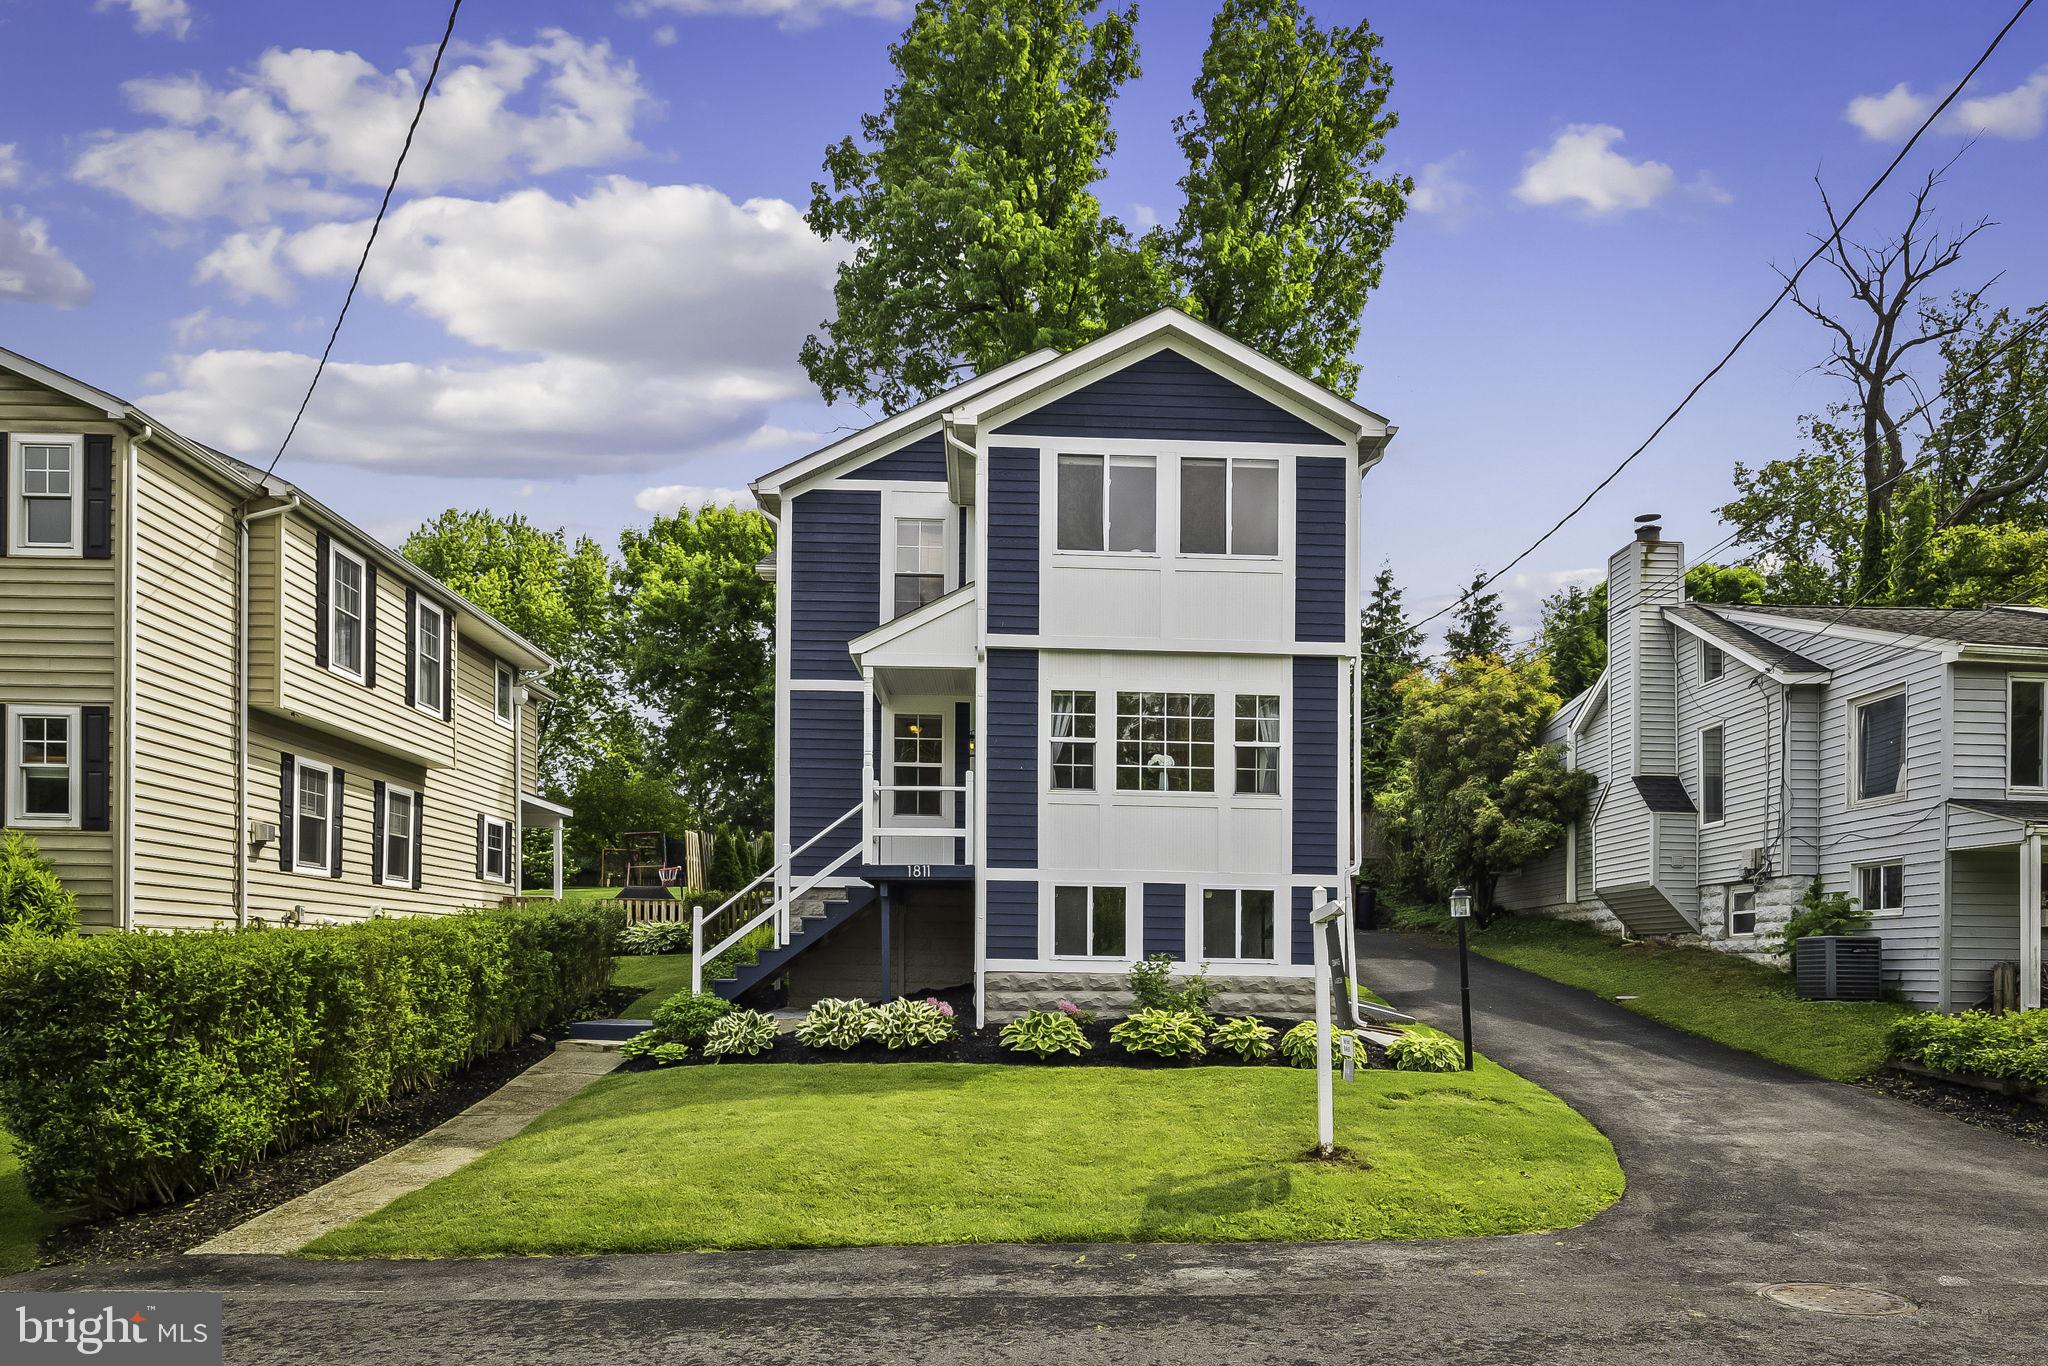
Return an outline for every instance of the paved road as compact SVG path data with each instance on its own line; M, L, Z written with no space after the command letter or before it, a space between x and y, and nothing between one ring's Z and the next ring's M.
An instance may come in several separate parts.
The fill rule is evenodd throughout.
M1612 1136L1630 1181L1625 1200L1587 1226L1561 1234L1443 1243L1286 1246L896 1249L423 1264L310 1264L270 1258L189 1258L171 1266L42 1271L13 1284L41 1288L114 1284L228 1289L230 1362L527 1363L1007 1362L1129 1366L1150 1362L1603 1363L1898 1362L2038 1363L2048 1359L2048 1153L1860 1090L1811 1080L1648 1023L1614 1006L1485 960L1474 960L1482 1048L1564 1096ZM1394 1002L1443 1023L1455 1020L1455 964L1439 946L1373 935L1373 981ZM1789 1309L1758 1298L1760 1285L1792 1280L1884 1287L1915 1302L1916 1313L1891 1318L1845 1318Z

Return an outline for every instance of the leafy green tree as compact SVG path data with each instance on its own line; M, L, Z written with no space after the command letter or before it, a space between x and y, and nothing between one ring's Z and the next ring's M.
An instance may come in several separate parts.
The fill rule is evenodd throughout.
M1547 667L1538 657L1508 662L1490 654L1459 659L1437 676L1417 672L1400 685L1401 718L1394 740L1395 765L1373 802L1388 853L1390 881L1410 893L1440 898L1461 884L1472 892L1482 924L1491 914L1497 877L1561 844L1568 823L1582 813L1597 780L1590 772L1566 768L1562 746L1539 743L1542 727L1560 703Z
M1404 176L1373 174L1398 119L1388 106L1393 71L1380 54L1382 40L1365 21L1322 29L1299 0L1223 0L1193 90L1196 107L1173 125L1190 168L1181 183L1185 201L1176 222L1163 236L1163 251L1193 312L1259 351L1344 395L1354 392L1360 370L1353 356L1368 294L1380 284L1383 260L1414 184Z
M1933 490L1932 509L1942 525L2017 523L2048 525L2048 304L2035 305L2017 319L2006 307L1989 312L1973 311L1971 297L1959 295L1940 315L1947 335L1942 342L1944 407L1915 464L1925 462Z
M1445 632L1446 656L1453 661L1484 656L1503 658L1510 652L1512 640L1505 621L1503 604L1499 595L1486 589L1486 578L1483 572L1478 574L1461 596L1452 614L1452 624Z
M1937 531L1927 540L1924 552L1894 566L1895 584L1909 605L1943 608L1979 608L1992 605L2048 605L2048 528L2010 523L1953 527Z
M1607 585L1604 581L1588 589L1573 583L1543 599L1536 651L1550 668L1557 691L1565 698L1573 697L1591 686L1605 668L1607 656Z
M1115 145L1110 106L1125 83L1139 74L1134 5L1102 11L1101 0L919 0L908 28L888 54L897 74L879 113L862 116L860 137L830 146L805 219L815 232L851 246L835 283L836 315L802 345L801 361L827 402L845 397L896 411L976 373L1045 346L1069 350L1169 299L1163 267L1103 210L1093 190Z
M1732 478L1738 495L1716 511L1760 561L1772 565L1767 596L1773 603L1832 604L1850 601L1855 595L1864 520L1864 498L1856 434L1842 424L1843 409L1835 408L1826 415L1801 419L1806 450L1753 468L1738 461Z
M1422 631L1407 622L1403 594L1388 565L1381 566L1361 617L1362 680L1366 699L1362 721L1361 762L1365 791L1373 791L1384 777L1391 748L1397 684L1423 666Z
M631 694L656 711L650 761L669 777L693 824L734 824L760 831L772 820L774 591L756 568L774 549L774 525L758 510L708 505L656 518L648 529L623 534L620 582L633 623L621 650Z
M1731 605L1764 603L1770 586L1766 576L1753 567L1745 564L1725 566L1706 562L1689 567L1685 575L1686 597L1695 602Z

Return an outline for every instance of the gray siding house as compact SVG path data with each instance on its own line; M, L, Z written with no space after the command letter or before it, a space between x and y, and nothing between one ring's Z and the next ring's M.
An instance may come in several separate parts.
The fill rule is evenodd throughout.
M1684 548L1649 525L1609 560L1609 667L1589 691L1563 705L1546 732L1600 780L1590 809L1561 848L1502 879L1496 897L1508 909L1579 919L1633 935L1691 935L1713 947L1758 958L1815 877L1872 911L1888 983L1919 1004L1954 1011L1985 1001L1995 964L2020 963L2023 999L2037 1006L2042 944L2042 833L2048 829L2048 751L2044 751L2043 699L2048 690L2048 611L2035 608L1952 610L1709 605L1684 600Z

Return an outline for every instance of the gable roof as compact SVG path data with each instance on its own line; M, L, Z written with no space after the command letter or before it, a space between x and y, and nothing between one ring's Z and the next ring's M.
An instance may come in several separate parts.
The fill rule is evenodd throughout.
M1829 670L1786 647L1721 616L1709 605L1690 602L1664 608L1665 618L1682 629L1709 642L1757 671L1783 683L1823 682L1832 676Z
M1884 632L1963 644L2048 649L2048 611L2027 607L1996 607L1977 609L1943 609L1900 607L1751 606L1741 605L1724 609L1745 614L1817 621L1865 631Z

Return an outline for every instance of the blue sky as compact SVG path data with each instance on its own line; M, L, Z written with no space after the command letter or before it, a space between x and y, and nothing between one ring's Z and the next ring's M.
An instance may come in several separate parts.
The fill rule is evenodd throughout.
M447 506L489 506L604 539L681 499L734 488L864 416L821 406L794 361L800 340L826 313L835 246L812 239L799 216L823 149L878 103L906 6L896 0L638 0L622 5L470 0L372 269L284 471L389 539ZM1385 36L1401 121L1388 161L1422 182L1365 318L1359 397L1402 428L1365 492L1369 568L1386 558L1424 611L1527 542L1643 436L1761 306L1821 220L1811 178L1853 197L2010 13L2011 3L1481 5L1315 5L1326 22L1366 13ZM239 0L0 0L0 51L38 54L0 82L0 342L132 399L195 438L267 460L337 308L440 23L437 4L280 5ZM1674 535L1707 546L1733 463L1789 453L1797 419L1835 396L1817 326L1787 308L1629 473L1503 586L1521 616L1553 585L1598 567L1638 511L1660 511ZM1937 199L1944 223L1997 219L1953 277L2020 306L2047 298L2048 11L2024 20L1951 116L1899 172L1899 190L1969 145ZM1181 163L1171 133L1207 36L1209 5L1149 0L1139 14L1143 73L1116 107L1120 145L1100 197L1128 223L1173 216ZM1891 193L1858 225L1881 238L1900 217Z

